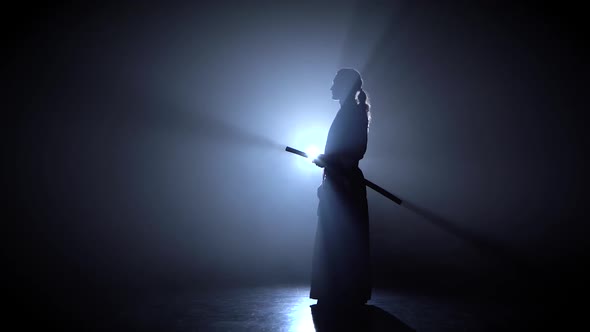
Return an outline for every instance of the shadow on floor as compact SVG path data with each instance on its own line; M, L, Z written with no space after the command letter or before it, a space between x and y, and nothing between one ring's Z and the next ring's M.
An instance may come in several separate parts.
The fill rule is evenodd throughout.
M371 305L365 305L355 308L349 308L345 309L325 307L326 306L311 305L312 316L314 325L317 332L346 331L364 331L379 332L383 331L400 332L409 332L416 331L391 314L378 307Z

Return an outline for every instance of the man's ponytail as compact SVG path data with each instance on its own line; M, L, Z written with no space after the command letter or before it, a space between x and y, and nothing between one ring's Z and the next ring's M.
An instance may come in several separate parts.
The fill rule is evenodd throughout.
M363 89L361 88L359 91L357 96L358 104L361 110L366 112L367 114L369 124L371 120L370 105L367 100L368 99L367 95Z

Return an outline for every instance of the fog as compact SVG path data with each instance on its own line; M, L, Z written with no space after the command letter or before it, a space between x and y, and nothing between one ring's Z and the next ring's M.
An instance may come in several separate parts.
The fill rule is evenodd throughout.
M458 5L339 1L315 3L234 2L218 1L207 4L146 5L130 4L83 5L23 12L23 21L13 27L23 36L10 40L9 78L8 119L12 158L8 158L10 228L19 236L8 242L15 257L15 275L41 285L189 285L269 283L308 283L316 224L317 192L323 171L302 158L283 151L286 145L305 150L314 145L321 149L339 104L329 98L332 81L338 68L351 67L361 71L373 114L367 152L360 166L367 178L408 202L400 206L369 190L372 250L377 284L398 287L461 286L470 281L509 278L516 271L574 271L585 250L583 148L588 141L582 134L582 76L581 33L570 9L491 5Z

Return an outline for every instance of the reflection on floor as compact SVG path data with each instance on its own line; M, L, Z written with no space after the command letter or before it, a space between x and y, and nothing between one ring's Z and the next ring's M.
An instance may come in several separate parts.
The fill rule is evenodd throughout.
M514 313L505 306L497 304L469 302L450 299L411 295L376 290L372 300L364 307L347 310L334 310L316 305L314 300L308 298L308 287L287 287L240 288L176 293L162 293L136 300L134 304L120 310L116 322L124 322L124 329L144 331L344 331L496 331L512 329L508 322L512 321ZM116 330L121 326L112 326L105 328Z

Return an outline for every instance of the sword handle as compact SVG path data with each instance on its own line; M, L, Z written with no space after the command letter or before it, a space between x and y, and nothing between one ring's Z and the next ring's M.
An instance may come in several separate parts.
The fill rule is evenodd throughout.
M370 188L376 191L387 198L400 205L402 204L402 200L396 196L389 192L372 182L366 179L365 180L365 185ZM291 147L287 146L285 149L285 151L296 154L303 157L308 158L309 158L307 154L305 152L295 149Z
M296 154L305 158L308 158L308 156L305 152L295 149L291 147L287 146L285 149L285 151Z

